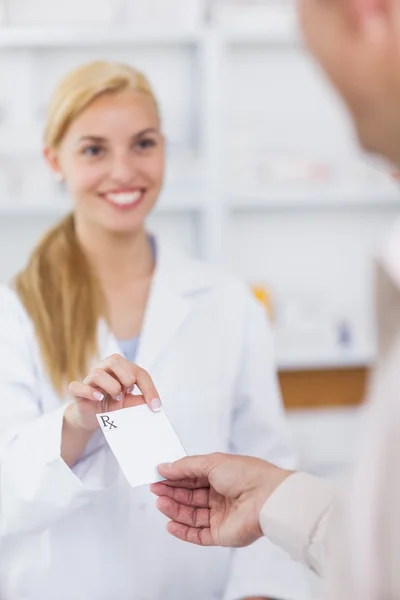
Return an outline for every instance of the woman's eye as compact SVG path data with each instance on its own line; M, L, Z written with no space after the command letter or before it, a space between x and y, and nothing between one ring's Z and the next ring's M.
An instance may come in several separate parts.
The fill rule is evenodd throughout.
M102 154L103 150L100 146L93 145L87 147L83 149L83 153L85 156L92 157L96 157Z
M144 139L137 142L137 146L140 150L144 150L155 147L157 142L153 139L149 138L148 139Z

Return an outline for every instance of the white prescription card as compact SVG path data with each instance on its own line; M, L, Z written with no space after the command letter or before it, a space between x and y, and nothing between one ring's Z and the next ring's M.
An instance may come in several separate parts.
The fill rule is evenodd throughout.
M157 482L163 479L157 471L157 466L162 463L169 463L184 457L186 453L175 432L166 414L163 410L153 413L146 404L97 415L100 427L125 476L132 487L137 487Z

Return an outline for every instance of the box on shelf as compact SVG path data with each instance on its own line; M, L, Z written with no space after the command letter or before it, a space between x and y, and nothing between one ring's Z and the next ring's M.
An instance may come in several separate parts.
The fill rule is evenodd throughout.
M295 3L291 0L279 0L275 1L267 0L214 0L211 10L212 18L218 24L228 28L232 28L242 30L248 30L254 27L259 31L264 26L270 30L275 27L280 28L295 20Z
M398 193L399 182L388 166L374 163L362 156L343 160L333 156L315 156L310 154L279 151L269 151L256 147L242 147L234 146L230 159L231 171L239 188L247 185L251 188L269 190L273 189L302 192L307 195L307 190L336 193L339 199L345 195L350 196L377 195L381 194L394 195Z
M334 165L322 158L281 152L270 152L254 149L253 150L239 151L232 153L232 165L236 180L248 181L260 186L268 185L305 184L330 184L335 178Z
M68 0L68 2L62 2L55 0L7 0L7 24L13 26L38 26L61 25L89 25L106 24L114 20L116 14L115 4L113 0Z
M269 318L273 321L274 315L274 311L272 299L271 294L267 286L258 283L252 285L251 289L255 297L264 307Z
M367 362L372 355L375 344L374 334L367 315L363 314L356 304L341 305L338 299L324 300L324 294L315 292L310 294L298 292L296 296L289 298L281 297L279 301L275 323L276 351L281 363L320 365L350 364L360 362Z
M125 4L122 5L121 12L126 20L133 25L160 26L176 26L179 22L179 27L195 27L203 20L203 9L204 5L203 0L145 0L125 0Z
M195 149L185 148L187 149L180 148L179 151L176 147L175 149L170 149L167 155L166 166L166 179L167 183L173 186L183 185L186 183L192 186L197 186L204 183L205 173L205 167L204 163Z

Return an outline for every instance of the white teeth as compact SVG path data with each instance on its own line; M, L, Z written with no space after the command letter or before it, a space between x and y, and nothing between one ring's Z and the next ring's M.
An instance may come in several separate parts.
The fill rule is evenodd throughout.
M112 202L119 205L127 205L132 204L138 201L142 194L141 190L136 192L114 193L116 194L111 193L106 195L107 199Z

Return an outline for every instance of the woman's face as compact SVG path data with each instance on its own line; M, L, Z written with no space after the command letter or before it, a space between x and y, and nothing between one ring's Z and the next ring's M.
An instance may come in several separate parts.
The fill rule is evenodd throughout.
M156 202L163 184L164 172L164 139L160 129L158 112L150 97L142 93L133 91L125 91L117 94L106 94L98 98L80 115L71 124L57 152L46 151L47 158L53 169L60 171L75 205L77 216L113 232L133 232L142 226L145 218Z

